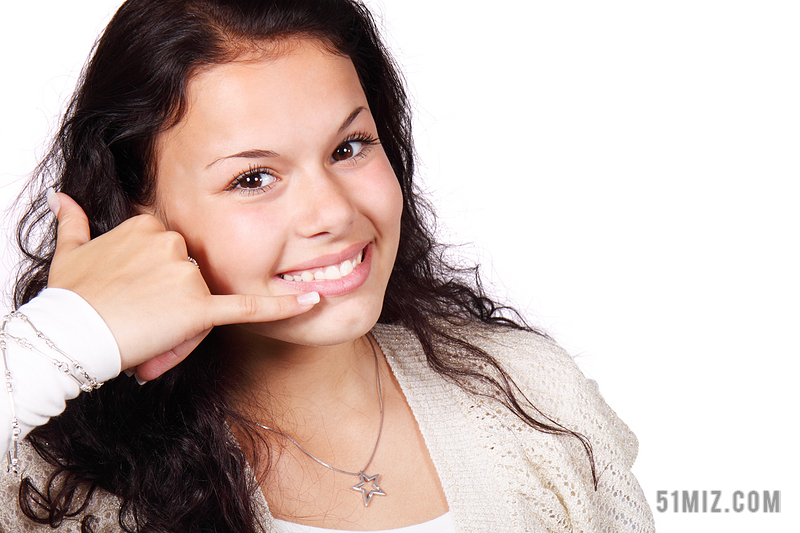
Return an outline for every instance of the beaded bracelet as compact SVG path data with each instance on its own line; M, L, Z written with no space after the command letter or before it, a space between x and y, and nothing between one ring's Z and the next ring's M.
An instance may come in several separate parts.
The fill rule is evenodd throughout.
M80 363L71 357L59 348L42 332L33 325L27 316L17 310L3 316L3 321L0 327L0 344L6 388L10 402L11 416L12 442L7 455L8 471L19 475L18 445L21 429L17 417L13 392L13 377L9 366L7 353L8 341L12 341L24 348L43 357L52 363L57 370L68 376L76 382L82 391L87 392L100 388L103 384L88 374ZM14 319L19 319L31 328L37 337L51 350L64 357L67 361L48 355L25 338L11 335L6 329L9 322Z

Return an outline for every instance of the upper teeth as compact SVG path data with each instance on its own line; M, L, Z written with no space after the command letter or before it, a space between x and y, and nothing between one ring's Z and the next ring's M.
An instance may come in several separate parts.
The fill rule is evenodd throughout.
M298 274L291 275L289 274L279 274L283 279L298 282L306 282L320 280L334 280L339 279L351 273L357 265L362 262L362 253L359 253L356 258L349 260L344 260L341 264L324 267L317 269L304 271Z

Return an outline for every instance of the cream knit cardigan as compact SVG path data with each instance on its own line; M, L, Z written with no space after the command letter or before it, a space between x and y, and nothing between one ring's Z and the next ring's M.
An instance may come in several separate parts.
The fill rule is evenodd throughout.
M547 532L643 533L654 531L652 515L639 486L630 470L637 452L637 439L602 399L594 383L586 379L569 356L555 344L535 334L503 329L471 329L468 339L486 350L503 365L529 400L543 413L588 438L592 445L599 483L595 491L586 453L576 438L551 435L532 429L494 400L467 393L429 368L416 337L400 327L377 325L372 332L382 349L418 423L442 485L457 531L466 533ZM49 527L33 524L22 515L17 500L19 480L5 473L0 481L0 529L10 532L53 532ZM99 532L117 531L117 499L106 493L96 494L87 510L99 519L95 526ZM41 488L50 468L26 445L20 450L26 473ZM265 529L274 533L271 516L261 491L255 493ZM80 532L78 520L65 521L57 531Z

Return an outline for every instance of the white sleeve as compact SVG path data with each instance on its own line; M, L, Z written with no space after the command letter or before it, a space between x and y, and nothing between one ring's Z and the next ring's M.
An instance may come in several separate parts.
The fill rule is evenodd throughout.
M47 336L58 348L82 365L87 374L102 382L117 376L120 371L121 361L118 347L112 333L97 312L80 296L66 289L47 288L41 294L19 309L37 329ZM52 362L38 354L20 346L15 342L6 339L7 365L12 377L13 399L21 432L20 439L36 426L42 425L65 409L66 400L74 398L81 392L77 382L55 368ZM0 452L4 457L11 444L12 432L11 397L4 392L0 397ZM8 322L6 330L9 334L26 339L32 343L41 345L33 329L18 318Z

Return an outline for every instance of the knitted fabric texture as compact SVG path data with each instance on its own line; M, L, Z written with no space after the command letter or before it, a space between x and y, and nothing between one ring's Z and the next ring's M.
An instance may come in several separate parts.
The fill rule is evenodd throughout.
M525 532L550 533L654 533L653 517L637 481L630 471L638 450L635 436L602 399L595 384L584 377L572 359L554 343L536 334L516 330L476 327L464 331L469 340L496 358L534 406L553 420L587 437L592 445L598 478L597 491L593 484L589 460L581 443L575 437L549 434L531 428L494 399L469 393L429 368L416 336L397 326L378 325L372 330L415 416L442 485L457 531L467 533ZM48 526L35 524L22 515L18 502L19 479L4 472L0 482L0 530L27 533L54 531ZM98 490L85 513L65 521L57 531L78 533L83 514L94 514L96 531L119 531L117 515L119 502L115 496ZM25 442L20 457L36 487L43 487L52 467L41 460ZM261 511L262 527L271 533L275 531L266 501L258 490L255 503Z

